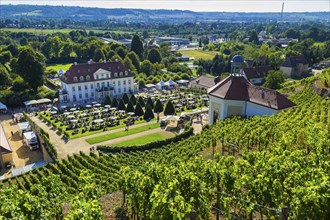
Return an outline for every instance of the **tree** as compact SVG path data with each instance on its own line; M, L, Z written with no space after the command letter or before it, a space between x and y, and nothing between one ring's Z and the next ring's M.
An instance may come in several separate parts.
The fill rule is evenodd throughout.
M202 40L203 39L199 38L199 47L202 47Z
M108 60L112 60L112 56L113 58L116 54L117 55L115 51L111 50L107 53L107 58Z
M140 68L140 72L145 73L147 77L151 75L153 71L154 67L153 69L153 65L149 60L145 60L141 63Z
M134 72L136 72L135 66L134 66L129 58L129 57L126 56L124 60L123 61L124 66Z
M111 98L108 96L106 96L104 103L104 105L111 105Z
M28 44L28 40L24 37L22 37L22 39L21 37L19 41L21 46L26 46Z
M126 112L134 112L135 108L134 110L134 104L133 106L132 102L129 101L126 108Z
M144 48L143 49L143 44L140 38L137 34L135 34L132 39L131 47L131 51L135 52L139 57L141 59L143 58Z
M146 110L144 114L144 120L150 120L154 118L154 114L150 105L147 105Z
M129 101L129 98L127 94L128 93L124 93L122 97L122 99L126 105Z
M154 48L153 48L149 51L148 55L148 59L151 63L155 64L153 63L161 63L162 59L161 55L158 49Z
M135 95L131 95L130 100L130 102L134 105L136 105L137 101Z
M144 115L144 111L140 104L141 103L137 103L136 108L135 106L135 111L134 112L136 116L140 116Z
M140 107L145 107L145 103L144 100L142 96L139 96L138 101L138 103L142 106Z
M115 50L118 55L123 59L124 59L126 55L126 51L122 48L124 47L117 47L119 48L115 48L117 49Z
M166 105L164 112L164 115L175 115L175 109L171 101L169 100Z
M45 58L41 53L34 51L31 47L27 46L20 48L20 51L18 56L17 67L17 73L22 76L27 83L36 91L39 86L43 85L44 80L45 64Z
M163 106L159 99L157 99L154 109L154 112L158 114L162 112L163 112Z
M118 106L118 100L115 98L113 98L111 105L111 107L113 107L117 108Z
M258 35L256 31L257 30L252 30L252 31L249 38L249 42L251 42L255 44L259 44L259 40Z
M98 62L106 59L104 51L101 49L96 49L93 59L95 62Z
M152 97L148 97L146 104L146 106L150 105L152 109L154 108L154 104L151 98Z
M204 70L202 66L198 66L196 73L196 74L201 75L202 75L202 74Z
M134 65L136 70L139 72L140 70L140 61L138 56L137 55L134 51L130 51L126 56L127 57L131 60L132 64Z
M221 63L217 60L216 59L212 66L210 70L212 75L216 76L220 74L221 74L222 68L222 67Z
M124 110L125 112L126 108L126 107L123 99L121 99L118 105L118 110Z
M6 68L1 64L0 65L0 88L3 88L9 85L10 81L10 76Z
M204 45L208 45L209 43L209 38L207 37L203 37L202 41Z
M284 83L285 79L284 77L284 73L282 71L278 70L279 71L269 71L268 75L265 77L265 81L264 86L273 89L277 89L281 88L281 83Z

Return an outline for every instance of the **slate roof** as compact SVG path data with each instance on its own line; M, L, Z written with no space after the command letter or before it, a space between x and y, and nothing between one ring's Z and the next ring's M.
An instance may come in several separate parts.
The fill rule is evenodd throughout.
M210 88L216 84L216 83L220 81L217 77L211 77L203 75L200 76L192 80L191 83L194 83L202 86L206 88Z
M95 62L79 64L73 64L65 73L61 78L62 81L68 84L77 83L80 83L92 81L99 81L95 79L94 78L94 73L103 69L104 70L111 72L111 78L120 78L131 77L134 76L129 69L124 66L121 62L117 61L113 61L109 62L105 62L95 63ZM84 80L82 81L79 79L80 75L84 77ZM73 79L75 77L79 78L77 79L79 80L75 83ZM120 76L119 72L123 72L123 76L121 77ZM115 72L117 72L118 77L114 77ZM90 78L88 81L85 76L89 76ZM125 75L125 71L127 71L128 75Z
M271 68L270 66L259 66L257 67L253 67L243 68L243 70L245 74L248 79L259 78L264 78L268 73Z
M234 100L248 101L252 103L258 104L266 107L278 110L284 109L295 106L295 104L284 96L275 90L264 88L251 84L247 79L242 76L233 76L231 75L226 78L208 90L208 95L218 97L223 99Z
M298 56L293 56L289 57L283 62L281 66L286 67L297 67L297 64L301 64L305 65L308 64L308 63L304 56L302 55Z

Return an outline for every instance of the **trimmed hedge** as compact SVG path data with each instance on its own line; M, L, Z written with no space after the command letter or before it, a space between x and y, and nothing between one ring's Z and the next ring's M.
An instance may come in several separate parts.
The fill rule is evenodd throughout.
M41 136L44 140L46 145L45 144L46 149L50 156L54 161L57 161L57 151L53 144L50 141L49 137L49 133L48 133L43 129L35 124L28 115L25 112L23 113L26 120L27 121L28 121L31 126L31 128Z
M187 138L193 134L193 127L188 127L190 128L183 133L172 138L167 139L165 140L157 141L143 145L137 146L97 146L97 150L98 150L104 153L115 153L124 152L128 153L132 151L142 151L149 150L157 148L162 148L162 147L171 143L175 143Z

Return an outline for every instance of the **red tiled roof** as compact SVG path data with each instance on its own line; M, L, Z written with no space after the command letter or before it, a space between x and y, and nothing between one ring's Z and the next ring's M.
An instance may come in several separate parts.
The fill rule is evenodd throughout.
M116 78L130 77L134 76L129 69L126 68L121 62L117 61L112 61L114 62L108 62L104 63L104 62L97 63L91 62L93 63L73 64L65 73L61 78L61 80L68 84L77 83L81 83L91 81L96 81L96 79L94 79L94 73L101 69L111 72L111 78ZM73 79L74 77L78 77L78 81L74 83ZM82 80L81 82L79 78L81 76L85 77L84 78L83 82ZM86 80L86 76L90 76L90 80ZM120 76L119 72L123 72L123 76L121 77ZM117 72L117 77L113 77L115 72ZM125 71L127 71L129 75L125 75Z
M264 88L257 86L253 85L246 79L242 76L234 76L230 75L219 83L214 86L208 90L208 94L212 96L218 97L223 99L248 101L257 104L270 108L278 110L287 108L295 106L295 104L289 100L284 96L275 90Z
M259 78L264 78L268 73L271 68L270 66L259 66L255 67L243 68L243 70L245 74L248 79Z

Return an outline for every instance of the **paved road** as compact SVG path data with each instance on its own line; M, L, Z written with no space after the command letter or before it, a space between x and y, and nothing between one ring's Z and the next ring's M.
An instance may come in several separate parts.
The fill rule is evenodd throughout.
M67 141L55 132L57 131L51 126L47 125L37 117L33 116L32 115L31 119L47 132L49 133L51 142L53 143L57 150L59 160L60 159L65 158L70 155L77 153L81 151L88 153L90 150L91 145L86 142L86 139L93 137L99 136L112 133L119 131L122 131L126 128L120 128L109 131L102 132L100 133L78 138ZM160 128L156 128L143 132L126 136L99 143L93 145L109 145L131 139L145 136L146 135L159 132L169 137L170 137L172 133L165 131ZM193 125L194 129L194 133L200 133L202 129L201 122L195 119ZM140 127L149 124L158 123L155 119L154 121L142 123L137 125L130 126L130 129ZM207 123L205 120L203 124Z
M120 128L91 135L70 140L67 142L62 136L58 135L52 126L49 126L39 119L38 117L32 116L31 119L47 132L49 133L50 137L50 141L53 143L57 150L58 156L58 158L65 158L68 156L66 155L71 155L80 151L86 152L86 153L90 151L90 147L93 145L88 144L85 140L89 138L112 133L119 131L122 131L126 128ZM100 143L101 144L109 144L122 141L124 137L125 138L124 140L130 139L134 137L140 137L138 136L134 136L138 134L135 134L127 136ZM147 122L136 125L130 126L130 129L140 127L149 124L157 123L157 121L150 121L152 122ZM140 136L144 136L146 134L151 134L147 132L153 131L151 130L149 131L139 133ZM157 130L158 129L154 129L152 130ZM122 140L117 140L117 139L121 139Z

